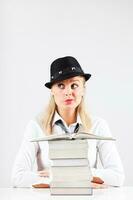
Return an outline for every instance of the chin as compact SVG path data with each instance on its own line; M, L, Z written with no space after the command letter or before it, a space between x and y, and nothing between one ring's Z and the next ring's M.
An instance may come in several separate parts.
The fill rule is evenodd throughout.
M76 109L78 107L75 105L66 105L65 104L64 109Z

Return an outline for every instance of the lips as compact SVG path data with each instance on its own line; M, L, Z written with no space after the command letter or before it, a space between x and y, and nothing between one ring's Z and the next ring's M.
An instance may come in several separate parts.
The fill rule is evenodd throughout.
M65 103L72 103L73 99L67 99L66 98Z
M69 101L73 101L73 99L66 99L65 102Z

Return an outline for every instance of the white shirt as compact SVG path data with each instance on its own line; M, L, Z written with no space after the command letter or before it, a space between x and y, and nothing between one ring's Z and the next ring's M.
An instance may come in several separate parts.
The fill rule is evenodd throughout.
M47 169L50 165L50 161L48 157L49 146L47 141L39 142L30 142L30 140L34 138L43 137L44 135L43 131L40 126L37 120L31 120L28 124L26 128L23 141L16 158L12 172L12 186L17 187L30 187L34 184L43 183L49 183L49 178L44 177L40 177L36 171ZM100 177L104 182L106 184L114 186L121 186L124 181L124 173L122 164L117 150L114 141L94 140L88 140L89 147L88 150L88 157L92 173L93 176ZM92 125L91 132L99 136L104 136L108 137L112 136L105 120L96 117L92 117ZM77 123L72 124L68 127L61 117L56 113L53 122L53 132L57 134L62 134L63 132L62 128L54 123L59 119L61 119L66 127L69 133L73 133L76 125L78 122L82 127L82 124L79 115L77 118ZM102 168L97 166L97 148L99 152L99 159L102 165Z

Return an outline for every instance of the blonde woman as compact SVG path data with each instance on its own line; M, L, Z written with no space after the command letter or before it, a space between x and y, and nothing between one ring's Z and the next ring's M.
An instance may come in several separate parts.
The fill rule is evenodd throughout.
M32 143L29 141L33 138L41 137L45 135L54 134L70 134L78 131L82 129L87 132L91 132L97 135L102 136L112 136L105 120L87 114L84 102L85 87L86 81L90 79L91 74L84 73L79 63L75 58L70 56L59 58L52 62L50 70L50 81L45 84L46 87L51 90L51 98L48 105L47 109L40 115L35 119L30 121L26 128L23 141L15 161L12 174L12 185L15 187L32 187L33 185L36 187L49 187L49 168L50 164L48 156L48 144L46 141L42 142L38 142ZM89 161L93 177L92 182L101 184L104 183L108 185L115 186L122 186L124 179L124 174L122 164L114 142L110 141L100 141L93 140L88 141L89 145L88 156ZM102 165L99 169L97 160L99 156Z

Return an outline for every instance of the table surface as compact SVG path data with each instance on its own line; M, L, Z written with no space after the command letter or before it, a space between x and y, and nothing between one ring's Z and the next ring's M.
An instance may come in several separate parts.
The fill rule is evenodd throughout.
M87 200L116 200L114 199L121 200L129 200L133 198L133 187L110 187L112 188L100 189L93 189L93 195L91 196L75 196L77 195L69 196L61 196L63 195L57 196L51 196L50 193L49 189L44 189L26 188L0 188L0 199L3 200L43 200L69 200L80 200L78 199Z

